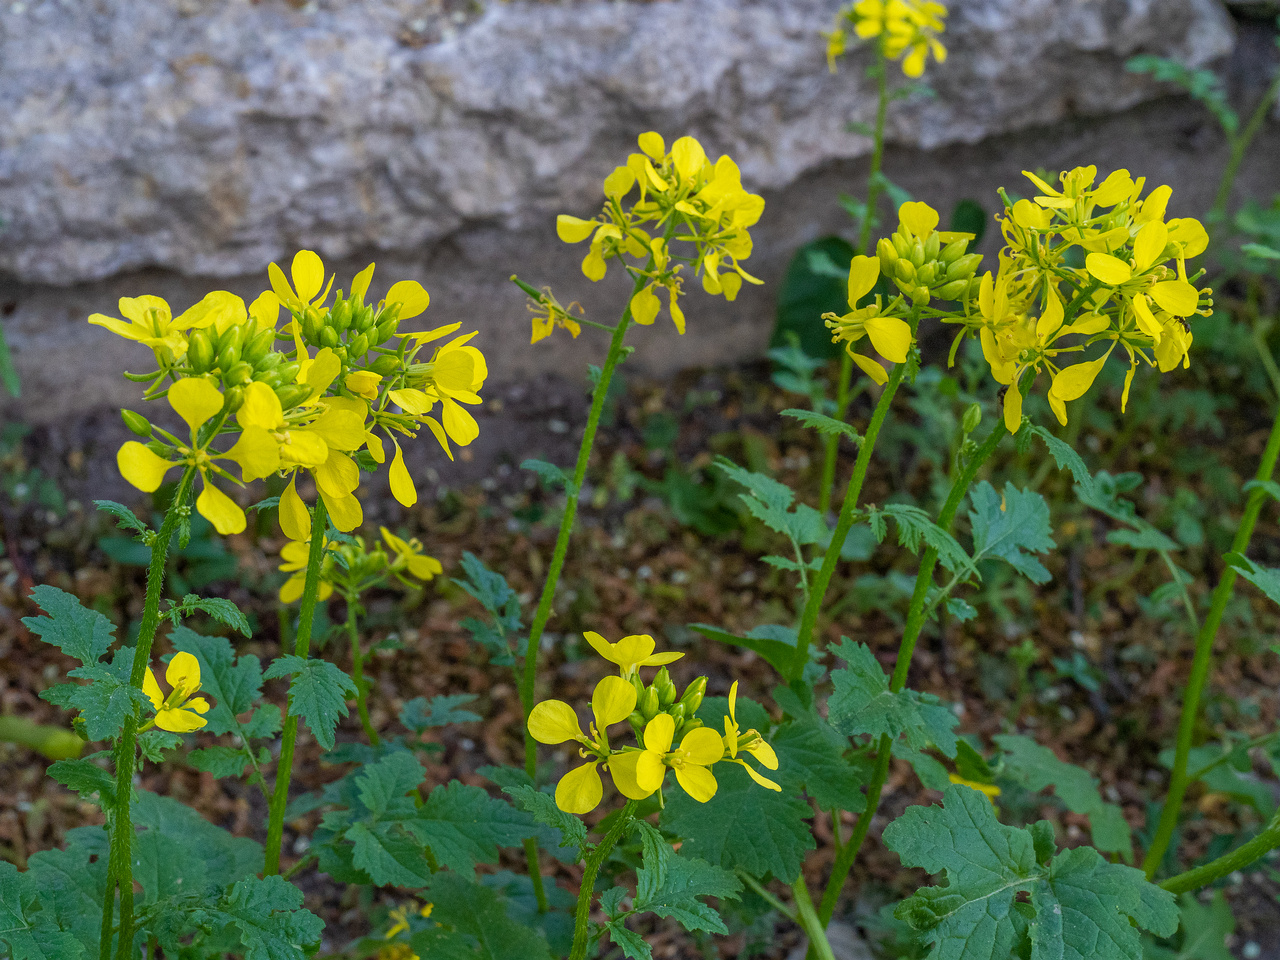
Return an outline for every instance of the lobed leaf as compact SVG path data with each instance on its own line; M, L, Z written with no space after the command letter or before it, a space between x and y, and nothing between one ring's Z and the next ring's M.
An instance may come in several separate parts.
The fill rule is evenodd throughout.
M111 646L114 640L114 628L108 619L100 613L85 608L76 597L49 585L38 585L31 590L30 596L49 616L23 618L22 623L45 642L58 647L62 652L79 660L87 666L97 663Z
M454 724L478 722L483 718L468 710L457 709L462 705L476 701L477 696L473 694L436 695L429 700L424 697L418 697L406 702L399 716L402 725L418 734L428 729Z
M1031 553L1043 552L1055 548L1048 504L1038 492L1017 489L1012 483L1007 483L1002 496L988 482L982 481L971 490L970 497L974 509L969 512L973 535L974 560L992 556L1001 558L1034 583L1041 584L1052 578L1049 572Z
M289 715L302 718L311 730L317 741L325 750L332 749L335 743L335 731L339 719L348 715L347 698L356 694L354 683L348 675L330 661L316 658L302 658L295 655L285 655L275 660L262 675L265 680L292 675L289 690Z

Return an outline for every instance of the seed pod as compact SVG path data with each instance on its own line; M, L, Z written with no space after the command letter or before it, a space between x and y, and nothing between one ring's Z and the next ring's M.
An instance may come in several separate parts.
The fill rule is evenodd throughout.
M937 265L935 261L927 261L917 272L917 280L919 284L927 286L932 286L935 282L937 278Z
M247 383L252 379L253 369L252 365L245 361L241 360L224 373L224 381L229 385L234 387L243 385Z
M310 385L290 383L279 387L275 391L283 409L288 410L300 403L310 396L311 392Z
M926 260L934 260L938 258L941 245L940 237L937 231L933 231L930 235L924 245L924 254Z
M962 423L962 427L965 434L972 433L980 425L982 417L982 410L980 404L975 402L970 405L965 414Z
M968 287L970 281L963 279L959 279L947 283L934 291L937 297L944 300L956 300L960 298Z
M639 709L644 716L646 722L653 719L660 711L660 707L658 693L653 687L649 687L646 691L643 699L640 703Z
M349 357L356 358L363 356L368 351L369 347L368 338L366 334L359 334L353 341L349 342L348 349Z
M202 374L209 371L213 366L216 353L211 335L207 327L193 331L188 340L188 347L187 356L194 372L198 374Z
M911 245L910 258L912 264L918 268L925 262L925 252L923 242L917 237Z
M223 409L229 414L233 414L237 412L243 404L244 398L244 388L241 386L235 386L225 391Z
M382 354L370 365L370 369L381 376L386 377L399 369L400 365L400 361L399 357L393 354Z
M911 251L911 247L909 242L905 236L899 233L895 233L891 235L890 240L899 258L909 258Z
M131 432L140 437L149 438L152 436L152 427L148 420L142 415L127 409L121 409L121 416L126 426Z
M909 284L914 282L916 278L916 268L910 260L906 259L900 259L896 264L895 268L898 279Z
M967 247L968 241L964 239L960 239L951 242L944 248L940 252L936 258L941 260L949 265L964 255Z
M336 348L339 343L339 336L338 331L331 327L326 326L321 330L319 340L321 347Z

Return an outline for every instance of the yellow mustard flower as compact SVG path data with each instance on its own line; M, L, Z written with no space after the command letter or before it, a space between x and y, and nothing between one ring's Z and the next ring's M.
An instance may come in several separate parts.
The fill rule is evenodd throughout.
M304 592L310 545L308 541L291 540L281 549L279 571L292 574L279 590L280 603L289 604L299 600ZM317 599L322 602L330 597L335 589L331 580L332 564L329 560L328 551L334 547L334 542L326 539L319 578Z
M535 344L550 335L557 326L568 331L575 340L581 332L581 325L573 316L582 316L583 308L576 302L570 303L567 307L560 304L553 294L550 287L544 287L535 300L533 299L526 305L532 314L532 327L531 344Z
M204 698L193 696L200 690L201 680L199 662L191 653L179 652L172 657L167 666L165 674L166 682L172 689L168 697L164 696L150 667L146 671L142 690L151 702L157 714L144 729L154 726L166 731L178 733L190 732L204 727L207 721L201 715L208 712L210 705Z
M673 662L683 657L684 653L674 652L654 653L656 644L651 635L633 635L624 637L616 643L611 643L597 632L585 631L584 637L596 652L604 659L618 666L622 678L629 679L637 673L639 666L662 666Z
M922 75L929 54L940 63L945 61L948 52L938 37L945 29L946 6L931 0L859 0L840 12L839 21L851 22L857 36L862 39L877 39L887 60L902 60L902 70L907 77L917 78ZM828 41L827 54L829 66L834 69L834 60L844 52L846 39L844 28L838 25L834 31L825 35Z
M635 708L637 700L636 690L630 682L619 677L607 676L600 681L592 694L592 710L594 718L589 735L582 732L574 709L561 700L548 700L535 705L528 719L529 733L539 742L552 745L574 740L581 744L580 755L589 762L567 773L556 786L555 801L564 812L582 815L598 806L603 794L603 786L597 768L610 757L607 728L626 719Z
M695 800L706 802L717 792L717 781L709 768L724 756L724 743L719 735L706 727L696 727L685 734L680 744L672 749L677 726L675 719L667 713L660 713L647 723L644 729L642 750L625 750L615 754L609 760L610 771L621 792L630 799L643 799L658 790L664 781L667 769L673 769L682 788Z
M831 313L823 314L824 322L833 331L832 342L845 341L847 351L856 364L879 384L887 382L888 376L881 364L854 351L853 346L866 335L877 352L892 363L905 362L913 341L910 325L902 318L883 315L880 298L862 308L857 307L857 302L872 290L880 274L880 262L877 258L859 255L852 258L848 279L848 302L851 312L842 316Z
M127 339L133 340L151 348L155 352L157 363L166 366L172 365L187 352L187 338L183 335L181 326L174 323L168 303L160 297L146 295L136 298L120 298L118 304L119 310L125 321L99 313L92 314L88 319L89 324L100 326Z
M724 717L724 727L723 746L729 760L743 766L755 782L769 789L780 792L781 788L778 784L760 774L751 766L737 756L740 751L749 754L765 767L771 770L777 770L779 765L776 753L759 732L752 728L742 733L736 719L736 705L738 682L733 681L728 700L729 714Z
M412 538L407 541L394 535L385 527L381 527L380 532L394 555L390 568L393 572L404 570L421 581L429 581L443 572L443 566L439 560L424 554L419 540Z

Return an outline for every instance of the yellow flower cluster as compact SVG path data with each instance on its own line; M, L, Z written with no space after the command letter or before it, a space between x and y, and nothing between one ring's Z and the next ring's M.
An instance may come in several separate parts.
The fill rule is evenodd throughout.
M931 0L858 0L838 13L835 29L826 34L828 67L834 72L836 60L847 50L849 28L860 39L876 39L885 58L889 60L901 59L903 72L908 77L919 78L923 73L927 58L931 54L938 63L945 62L947 50L937 38L945 29L946 6Z
M392 577L409 587L417 586L409 577L426 583L444 571L440 561L424 554L422 544L415 537L406 541L381 526L380 531L384 542L368 547L360 536L343 543L326 541L319 576L318 600L324 601L337 589L348 597L358 596L362 591ZM279 600L286 604L296 602L303 595L310 544L305 541L290 541L281 549L279 570L292 574L279 590Z
M334 281L315 252L302 250L293 259L290 279L274 262L269 268L270 288L249 305L229 291L215 291L175 319L166 301L152 296L120 299L121 319L95 314L88 321L153 349L157 371L130 378L148 384L146 399L165 397L190 430L184 439L127 410L125 423L147 442L131 441L122 446L117 459L124 478L143 491L155 491L173 466L197 470L202 488L196 507L223 535L244 531L245 513L216 483L239 484L277 474L290 480L280 502L280 526L292 540L310 537L310 513L296 490L299 470L310 473L336 528L345 532L360 526L364 513L356 495L362 467L371 470L387 460L381 432L396 447L388 475L393 495L406 506L416 503L417 492L404 461L399 438L414 437L425 424L451 458L450 442L467 446L478 434L478 425L464 405L476 405L488 370L482 353L468 343L475 334L456 337L426 351L426 346L457 332L460 323L411 335L398 333L400 322L421 315L430 302L428 292L416 281L399 281L378 301L365 303L375 266L371 264L354 278L348 296L339 289L327 304ZM239 434L225 450L214 447L221 437ZM238 479L222 464L228 460L240 469ZM292 341L292 349L276 350L276 340ZM290 319L279 328L282 306Z
M1047 398L1059 422L1067 423L1066 403L1086 393L1118 344L1130 361L1120 404L1124 411L1131 383L1140 360L1165 372L1189 363L1190 317L1212 312L1211 290L1195 287L1204 270L1188 279L1185 260L1203 253L1209 243L1206 230L1196 219L1164 219L1171 189L1159 186L1142 199L1144 178L1133 179L1127 170L1117 170L1095 185L1097 170L1090 165L1062 173L1059 190L1032 173L1024 173L1041 193L1031 198L1008 203L998 220L1006 243L995 276L988 272L981 280L976 303L967 303L960 336L977 334L994 379L1004 386L1004 417L1009 431L1016 431L1021 422L1023 374L1045 371L1052 377ZM1109 343L1102 355L1061 367L1058 357Z
M743 189L738 166L726 155L712 162L697 139L687 136L678 139L668 151L661 135L649 131L638 138L641 153L634 153L603 180L605 203L598 217L588 220L560 214L556 229L561 240L573 244L591 239L581 270L593 282L605 277L609 260L618 259L638 283L646 280L630 301L631 316L638 324L653 324L662 306L657 292L666 291L669 310L678 331L684 333L685 319L679 304L683 264L690 264L706 292L734 300L743 282L760 283L739 265L753 250L749 230L760 218L765 201ZM576 330L565 311L553 312L543 300L548 315L534 319L534 342L547 334L554 322Z
M905 363L916 333L907 318L916 317L935 299L952 301L967 297L973 286L973 277L982 255L965 253L973 234L938 231L939 214L926 203L906 202L899 209L899 225L892 237L879 240L876 257L857 256L852 259L848 281L848 314L823 313L823 320L832 331L832 342L843 342L854 362L878 384L888 381L884 367L874 359L854 351L854 345L866 336L880 356L893 363ZM883 274L901 293L886 304L880 296L860 308L857 303L871 291Z
M665 666L684 655L677 653L654 654L655 642L649 635L628 636L613 644L597 633L587 632L584 637L603 658L619 667L619 676L606 676L595 688L590 702L594 721L584 734L572 705L560 700L546 700L533 707L528 720L530 734L545 745L577 741L585 764L566 774L557 785L555 801L563 811L583 815L600 804L604 788L597 768L604 763L618 789L627 799L643 800L661 789L668 770L674 770L679 785L693 798L704 803L716 794L718 784L710 767L725 760L742 765L756 782L777 792L781 787L756 771L738 753L749 754L771 771L779 767L775 752L756 730L741 731L736 718L737 682L732 685L723 735L703 726L695 716L706 690L706 677L695 678L679 698ZM608 728L628 719L638 744L615 749L609 743ZM646 686L638 676L639 667L661 666L653 682Z

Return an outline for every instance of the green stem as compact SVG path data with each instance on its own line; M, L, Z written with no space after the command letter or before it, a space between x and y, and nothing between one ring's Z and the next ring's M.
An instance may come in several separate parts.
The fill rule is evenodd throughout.
M1155 835L1143 863L1143 868L1149 878L1154 876L1172 839L1186 791L1192 781L1187 775L1187 765L1199 712L1200 701L1209 676L1213 647L1219 626L1232 595L1237 577L1235 568L1228 566L1223 571L1212 595L1209 610L1197 634L1191 673L1185 690L1174 762L1168 792ZM1261 511L1269 495L1262 487L1255 487L1250 493L1231 548L1234 553L1245 554ZM1279 408L1255 478L1261 483L1271 480L1280 451L1280 410Z
M795 900L797 917L800 925L809 939L809 953L819 960L835 960L834 954L825 933L826 921L821 920L815 910L802 873L791 886Z
M1234 850L1206 864L1175 876L1161 883L1161 887L1175 894L1196 890L1249 865L1280 845L1280 816L1277 816L1255 837Z
M1239 168L1249 147L1264 123L1271 103L1280 92L1280 70L1276 75L1256 106L1245 127L1237 137L1232 138L1230 155L1222 177L1210 216L1211 228L1216 232L1222 229L1225 220L1227 207Z
M118 884L120 903L120 924L117 957L124 960L131 955L134 933L133 888L131 846L133 832L130 809L138 730L137 709L127 714L114 754L117 778L115 805L112 822L107 884L104 901L100 956L104 960L109 956L116 888ZM143 613L136 642L130 678L131 687L141 690L150 658L150 652L160 621L159 607L165 572L168 547L182 517L190 512L188 501L195 472L194 468L188 467L181 478L155 539L152 543Z
M357 602L354 596L346 594L347 613L346 628L350 643L353 668L352 679L357 691L357 710L359 718L370 745L376 748L380 745L380 737L370 721L367 705L367 693L363 670L365 657L360 644L356 618Z
M819 916L825 924L829 922L846 879L871 825L888 773L891 756L891 740L883 735L877 747L876 764L867 790L865 811L859 816L854 832L835 863L819 909ZM890 686L891 691L898 692L904 687L916 643L927 619L926 602L938 558L937 551L930 546L922 557ZM940 511L936 525L949 533L956 514L979 470L991 456L1008 432L1002 416L983 442L960 470Z
M814 581L802 615L798 636L796 653L788 679L798 681L809 658L809 649L820 609L840 556L844 542L854 522L858 501L878 435L903 376L906 364L895 364L874 411L860 448L831 541L825 552L822 565Z
M284 820L299 720L291 711L284 721L281 751L277 767L276 780L269 807L269 817L265 856L264 876L278 875L283 837ZM313 515L308 560L294 649L294 655L305 659L309 653L314 613L317 602L327 523L327 513L322 496L318 496Z
M575 912L574 938L569 960L585 960L589 943L589 915L594 896L594 886L600 867L627 828L633 818L637 801L628 801L612 826L598 845L587 858Z

